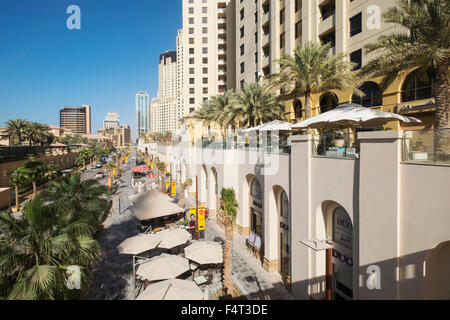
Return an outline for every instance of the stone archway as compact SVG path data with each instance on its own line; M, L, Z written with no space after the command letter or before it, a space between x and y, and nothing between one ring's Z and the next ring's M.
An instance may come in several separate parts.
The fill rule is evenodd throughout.
M200 180L199 185L200 183L199 190L199 202L206 204L207 202L208 182L207 170L205 165L202 165L201 173L200 176Z

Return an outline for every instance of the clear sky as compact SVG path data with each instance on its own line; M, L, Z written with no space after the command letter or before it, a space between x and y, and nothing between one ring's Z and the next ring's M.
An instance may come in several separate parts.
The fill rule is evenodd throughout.
M59 110L64 106L92 105L92 130L96 133L108 111L118 112L121 118L121 124L130 124L135 138L135 106L134 99L137 91L146 90L152 98L157 93L159 54L169 50L175 50L177 29L181 28L181 0L0 0L0 127L6 119L23 118L48 124L59 125ZM66 26L66 20L71 15L66 13L68 6L73 4L78 5L81 10L81 30L69 30Z

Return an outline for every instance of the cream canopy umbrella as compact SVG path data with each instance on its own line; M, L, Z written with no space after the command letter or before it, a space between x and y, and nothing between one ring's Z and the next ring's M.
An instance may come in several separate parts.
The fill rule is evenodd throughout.
M151 259L147 262L140 264L136 272L137 275L141 276L150 281L162 280L171 279L175 278L184 273L190 270L189 264L188 260L179 256L173 255L169 255L165 256L161 255Z
M166 229L155 234L161 241L158 246L158 248L161 248L170 249L186 243L186 242L192 238L192 235L185 229Z
M160 243L160 239L154 235L146 234L139 234L139 235L129 238L123 241L118 247L119 253L124 254L131 254L136 255L141 253L155 248Z
M319 115L292 125L292 129L304 129L308 128L313 129L321 129L326 127L343 128L369 126L374 126L386 124L388 122L396 120L407 123L420 123L421 121L415 118L382 111L364 107L358 104L349 103L347 104L343 104L330 111L323 113Z
M292 125L291 123L279 120L274 120L270 122L264 124L258 128L258 131L291 131L292 127Z
M208 241L202 242L197 242L189 246L184 249L186 258L191 260L201 265L206 264L218 264L223 263L223 251L222 247L219 243L215 242Z
M128 209L134 212L137 218L142 221L171 215L176 214L182 213L184 210L176 204L171 201L170 197L158 191L151 190L143 194L138 197L130 199L135 204Z
M244 133L245 133L257 131L263 126L263 124L255 127L248 128L241 131Z
M200 288L193 282L188 280L172 279L170 280L162 281L148 286L135 300L204 300L204 294Z

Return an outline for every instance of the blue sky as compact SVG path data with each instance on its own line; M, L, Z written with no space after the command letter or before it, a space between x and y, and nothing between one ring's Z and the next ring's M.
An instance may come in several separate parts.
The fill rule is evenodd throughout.
M59 125L59 111L63 106L92 105L92 130L96 133L108 111L117 111L121 118L121 124L130 124L135 130L135 113L134 96L137 91L146 89L151 97L156 95L158 83L158 63L159 55L167 50L175 50L177 30L181 27L181 0L56 0L0 0L0 127L6 119L21 118L51 124ZM69 30L66 26L66 19L71 15L66 13L67 6L77 4L81 10L81 30Z

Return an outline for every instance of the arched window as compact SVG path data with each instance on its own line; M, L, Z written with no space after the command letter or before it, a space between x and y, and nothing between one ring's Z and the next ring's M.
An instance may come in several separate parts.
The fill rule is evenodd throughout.
M328 92L324 94L323 94L320 99L320 109L321 113L322 113L333 110L333 109L337 107L339 103L337 96L333 93L332 92Z
M433 70L429 69L425 72L420 70L412 72L407 76L402 86L402 102L406 102L411 101L431 98L433 95L433 76L432 71Z
M365 82L359 89L365 94L364 96L360 97L354 94L352 97L352 102L355 103L359 104L365 107L381 106L382 104L382 92L380 88L377 83L370 81L369 82Z
M294 115L296 119L301 118L302 116L302 102L300 100L296 99L293 104L294 110Z
M254 178L251 185L251 196L257 199L262 200L262 189L260 184L257 178Z

